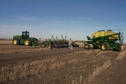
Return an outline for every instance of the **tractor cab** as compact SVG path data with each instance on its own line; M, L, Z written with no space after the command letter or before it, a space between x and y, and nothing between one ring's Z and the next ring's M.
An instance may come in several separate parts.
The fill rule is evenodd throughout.
M22 38L24 39L28 39L29 37L29 32L27 31L23 31L22 34Z

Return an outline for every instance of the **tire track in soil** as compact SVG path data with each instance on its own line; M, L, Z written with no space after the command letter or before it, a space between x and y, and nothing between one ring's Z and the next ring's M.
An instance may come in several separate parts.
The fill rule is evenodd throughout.
M66 54L66 55L70 53L79 52L75 50L72 51L68 49L52 49L54 50L50 50L44 51L43 50L41 51L30 52L18 53L6 54L7 56L2 57L1 55L0 60L0 65L3 65L14 64L21 61L26 61L24 60L28 61L32 61L40 59L45 59L53 57L57 57L58 56L62 57L62 55Z
M30 63L29 62L27 63L26 64L24 63L24 65L22 66L22 64L20 64L18 65L18 64L16 64L17 66L12 66L12 69L16 69L17 68L17 69L20 68L22 71L25 71L21 69L21 67L25 69L25 67L28 67L31 66L31 67L34 67L34 65L40 65L42 67L42 65L43 65L44 61L46 62L46 59L42 60L39 61L39 60L34 61L32 63ZM9 69L11 68L7 66L7 67L2 67L2 69L0 70L5 71L4 73L6 72L6 73L9 73L5 75L8 75L8 77L3 77L3 78L1 77L2 80L6 80L6 78L12 79L11 80L15 80L15 78L19 78L13 75L16 75L17 72L8 72L8 70L10 71ZM71 56L71 54L77 55L78 54L78 52L74 52L74 53L66 53L66 54L62 54L62 56L66 56L65 58L63 57L64 59L66 59L66 60L70 58L68 58L69 56ZM61 60L59 60L59 64L58 65L60 67L64 65L64 63L62 62L60 63ZM52 68L52 69L58 66L54 64L51 64L51 66L53 65L53 67L51 67L51 68L50 67L48 69L50 68L51 69ZM52 58L51 59L49 57L47 57L47 62L49 62L49 60L53 60L54 62L55 60L53 60ZM26 71L26 72L23 72L23 76L26 76L27 75L27 73L30 73ZM55 58L55 56L53 56L53 58L57 59L57 58ZM49 67L47 65L45 67ZM34 74L36 74L36 72L34 72ZM46 69L44 70L45 73ZM32 68L31 68L31 71L32 71ZM72 63L72 61L70 63ZM50 61L50 62L53 63ZM13 73L13 74L10 74ZM38 67L40 69L40 68ZM33 71L35 71L33 70ZM12 76L10 77L10 76ZM81 51L80 51L81 52ZM52 56L51 56L52 57ZM68 57L67 57L68 56ZM64 61L65 62L65 61ZM73 61L74 62L74 61ZM44 67L43 67L44 68ZM33 68L34 69L34 68ZM37 68L36 69L37 69ZM20 70L19 70L20 71ZM38 72L37 72L38 73ZM32 73L33 74L33 73ZM9 76L10 75L10 76ZM12 78L11 78L12 77ZM5 78L5 79L4 79Z
M103 66L97 67L95 68L93 73L89 75L88 79L84 82L87 84L98 84L96 83L97 81L95 79L96 77L105 71L110 67L112 66L114 62L121 60L126 56L126 50L125 50L121 52L120 53L116 58L115 60L109 60L105 62L104 62Z
M102 63L103 62L95 59L100 57L101 60L105 61L105 59L107 60L109 59L110 60L114 60L117 56L115 55L118 55L118 52L108 51L102 51L98 49L94 50L93 48L93 53L91 49L89 50L87 50L87 49L82 52L86 53L90 58L90 56L94 58L93 59L91 65L89 65L89 69L85 72L82 71L81 73L79 70L80 74L79 72L80 76L79 77L74 79L75 80L72 80L70 84L87 84L89 80L89 75L91 75L91 73L95 70L91 70L93 69L100 66L105 65L103 64L99 64L101 65L97 64L99 65L96 64L96 65L92 63L98 63L98 62ZM108 62L104 64L106 64L105 67L108 63L109 65L109 60ZM114 57L112 56L110 56L110 54L114 55ZM93 62L93 60L96 60L96 62ZM97 72L101 70L102 69L98 69L98 71ZM87 64L90 64L90 62L88 63L87 61ZM86 77L85 75L88 73L88 74ZM89 57L88 59L90 59ZM80 64L79 65L80 67ZM93 65L95 66L92 66ZM106 58L107 57L107 59Z
M86 55L92 55L88 57L94 56L96 55L96 57L99 57L99 56L104 54L106 55L108 53L110 54L111 51L107 51L107 52L101 51L101 50L93 50L93 53L92 50L86 50L84 49L84 50L75 49L76 50L70 51L70 50L65 50L65 51L62 51L62 49L60 50L61 52L58 52L59 51L58 49L55 50L56 49L52 50L52 52L46 52L47 54L44 54L42 55L42 52L39 51L39 52L34 53L33 52L30 54L30 56L27 56L25 57L25 55L29 54L29 53L25 53L23 54L24 56L23 57L17 53L17 54L14 55L19 55L19 57L17 58L14 56L14 57L12 57L12 59L8 59L6 61L9 61L10 60L11 61L6 64L7 65L9 64L10 65L11 63L14 64L14 63L12 63L14 60L16 60L15 62L19 63L19 64L28 63L32 62L33 66L34 64L37 65L38 67L40 66L38 66L39 65L41 64L41 61L44 61L45 60L45 61L48 60L47 62L47 65L46 66L48 66L49 64L52 64L53 65L53 67L51 67L51 69L55 69L56 67L57 66L64 70L58 70L62 72L62 75L65 75L66 72L65 71L69 72L69 74L73 74L71 75L74 78L73 76L75 76L75 80L72 80L72 82L68 83L71 84L72 83L72 84L79 84L79 82L78 81L80 81L80 84L82 84L82 81L85 80L85 79L82 74L79 76L80 77L79 80L76 81L76 76L77 76L77 73L79 75L81 70L80 71L77 68L79 68L80 67L81 68L84 65L80 63L85 63L85 62L80 62L80 60L82 61L85 61L83 59L79 58L80 60L79 61L77 57L74 57L74 56L70 56L74 54L74 55L77 55L77 56L81 57ZM56 81L58 82L59 81L59 83L61 83L61 81L63 82L62 78L63 76L60 77L56 77L57 78L53 77L53 79L49 79L50 80L45 82L46 84L55 84ZM51 71L51 72L47 74L47 73L45 73L46 74L43 73L35 77L37 77L40 78L40 80L44 80L44 79L46 80L46 78L43 78L43 77L45 77L44 75L49 75L49 76L53 76ZM26 81L24 84L26 84L27 80L29 80L30 83L30 81L29 78L32 79L31 81L33 81L33 78L31 77L32 75L28 75L28 77L27 76L25 81ZM55 61L55 59L52 58L55 58L60 60L56 61L58 63L59 62L59 64L58 65L55 65L55 62L53 63L53 61ZM70 64L72 64L72 66L71 65L67 65L67 61L69 61ZM71 69L72 67L74 68L73 70L76 70L71 72ZM15 84L17 84L19 82L19 80L16 81ZM56 73L56 75L54 75L54 76L58 76L58 73ZM37 62L38 64L36 64L36 61L39 61ZM66 65L64 66L64 63L66 63ZM25 66L29 66L29 64L28 65L27 64ZM40 75L43 75L43 76L40 77ZM106 66L110 63L106 64ZM74 66L73 64L75 64L76 66ZM63 69L63 68L67 68L67 69ZM44 70L48 72L48 70ZM86 60L88 56L86 57ZM93 57L93 60L95 57ZM101 69L99 70L99 73ZM34 78L36 80L39 80ZM11 84L13 84L14 81ZM41 83L38 83L38 84L41 84ZM39 53L41 53L40 55ZM22 59L20 59L22 57ZM74 59L72 59L73 57ZM50 62L49 60L51 60ZM61 63L59 61L61 61ZM17 66L19 65L17 64ZM50 67L48 67L50 69ZM57 82L56 84L58 84ZM21 80L20 83L22 80ZM66 80L63 80L66 81ZM80 51L78 52L78 51ZM83 54L85 54L83 55ZM24 60L26 60L24 61ZM76 62L74 63L74 62ZM87 64L89 64L87 63ZM64 67L62 68L62 67ZM84 69L86 69L84 68ZM95 75L94 76L95 77ZM41 78L42 77L42 79ZM29 83L29 84L31 84ZM76 54L75 54L76 53ZM10 55L11 56L11 55ZM89 58L90 59L90 58ZM69 60L70 60L70 61ZM89 62L90 63L90 62ZM76 65L77 64L77 65ZM81 65L80 65L81 64ZM73 66L74 66L74 67ZM79 66L79 67L78 67ZM34 69L34 68L33 68ZM77 71L76 71L77 70ZM60 73L60 72L59 72ZM38 74L38 73L37 73ZM44 74L44 75L43 75ZM74 75L73 75L74 74ZM33 75L34 76L34 75ZM69 76L69 75L68 75ZM81 75L82 75L82 76ZM77 78L78 79L78 78ZM84 78L84 79L83 78ZM83 82L84 83L84 82ZM63 83L62 83L63 84Z

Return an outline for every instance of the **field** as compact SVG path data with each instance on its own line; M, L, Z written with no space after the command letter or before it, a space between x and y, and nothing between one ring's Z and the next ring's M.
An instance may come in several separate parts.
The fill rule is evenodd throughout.
M9 45L13 43L12 42L11 40L4 39L0 39L0 45L3 45L1 44L6 45L4 44L8 45L9 43Z
M88 50L81 48L75 48L72 50L66 48L52 49L38 47L18 46L11 45L6 43L7 44L2 43L1 45L0 43L0 84L126 84L126 66L126 50L125 50L121 52L109 50L110 51L102 51L99 49L92 49Z

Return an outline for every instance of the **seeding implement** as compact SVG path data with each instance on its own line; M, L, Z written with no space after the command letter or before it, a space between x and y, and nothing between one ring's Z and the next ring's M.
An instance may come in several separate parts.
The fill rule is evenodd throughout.
M90 48L94 48L95 49L100 48L102 50L109 50L107 49L119 50L119 51L124 49L123 44L124 36L123 38L123 33L120 32L116 33L111 30L105 31L106 30L102 30L97 32L96 32L92 34L92 38L88 36L87 37L88 40L84 42L84 48L89 49Z
M46 40L42 43L45 47L54 48L63 48L68 47L68 41L66 40L66 36L65 38L61 35L62 38L60 39L56 38L58 37L54 38L52 35L51 39Z

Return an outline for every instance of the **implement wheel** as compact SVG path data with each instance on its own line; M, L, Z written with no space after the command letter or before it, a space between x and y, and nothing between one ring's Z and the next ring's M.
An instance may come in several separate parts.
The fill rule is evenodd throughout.
M24 45L27 46L31 46L32 45L30 40L25 40Z
M103 50L104 51L109 49L109 44L107 43L103 43L101 46L101 50Z

